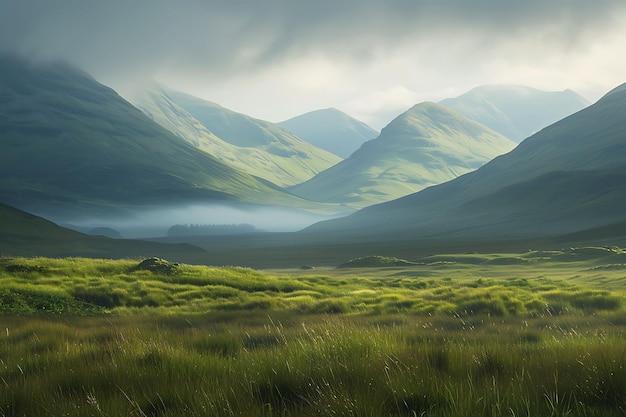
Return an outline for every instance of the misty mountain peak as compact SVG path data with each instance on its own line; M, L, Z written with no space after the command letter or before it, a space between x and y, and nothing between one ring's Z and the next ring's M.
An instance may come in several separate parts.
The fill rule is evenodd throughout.
M362 122L333 107L324 109L315 110L279 123L279 125L291 131L303 140L343 158L347 158L353 152L364 142L377 136L378 132Z
M442 104L462 114L466 117L482 124L517 142L519 142L545 127L588 106L588 101L581 96L571 90L557 91L553 92L540 90L529 87L516 85L501 85L494 84L479 86L458 97L441 100Z

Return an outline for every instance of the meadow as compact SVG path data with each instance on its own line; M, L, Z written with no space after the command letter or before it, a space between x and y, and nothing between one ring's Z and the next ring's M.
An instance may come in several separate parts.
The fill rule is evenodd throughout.
M256 271L248 268L195 266L161 260L123 260L24 258L0 258L0 416L555 416L626 416L626 303L626 250L597 247L505 254L437 255L408 260L385 257L362 257L331 268Z

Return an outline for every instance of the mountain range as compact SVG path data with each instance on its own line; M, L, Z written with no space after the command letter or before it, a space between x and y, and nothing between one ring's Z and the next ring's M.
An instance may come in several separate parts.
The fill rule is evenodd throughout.
M440 103L462 114L466 117L488 127L518 143L547 126L586 107L590 104L586 99L571 90L551 92L539 90L523 86L507 85L483 85L475 88L459 97L442 100Z
M275 124L232 111L214 103L157 85L151 84L125 94L134 105L140 109L153 120L197 148L232 166L240 171L263 178L281 187L291 186L304 181L341 160L342 159L297 137L290 131Z
M298 199L285 193L276 186L255 176L243 173L190 145L154 122L108 87L98 83L87 74L63 64L34 64L23 59L10 56L0 58L0 201L36 213L54 213L68 217L83 210L98 210L105 213L127 205L154 206L185 201L292 204Z
M420 239L520 239L549 236L603 235L609 228L623 229L626 219L621 209L626 202L626 86L616 88L594 104L546 127L524 127L539 131L517 145L500 134L452 109L453 101L419 103L396 118L374 139L368 140L345 159L307 143L287 128L246 116L198 98L160 87L147 90L142 111L85 73L64 64L38 64L8 55L0 58L0 201L14 207L70 224L80 214L119 214L141 217L149 209L197 203L252 207L273 205L334 212L366 207L344 218L317 223L297 235L298 242L332 242L334 246L349 242L402 242ZM22 225L3 234L4 248L51 245L53 240L76 243L54 253L102 253L100 247L112 248L109 240L97 241L56 229L42 219L3 205L0 216L7 225ZM497 103L493 97L534 96L537 109L545 96L520 87L512 94L509 88L487 86L455 99L457 105L481 90L483 99L463 106L474 110L474 120L494 109L494 120L508 120L510 127L528 116L522 106L506 109L504 98ZM345 115L332 122L334 109L320 113L333 126L350 125L354 120ZM561 97L571 104L579 96L565 91ZM92 249L80 252L80 244Z
M514 148L515 144L505 137L439 104L426 102L415 106L399 116L383 129L379 137L365 143L348 158L303 183L290 188L291 192L301 197L316 201L340 203L355 207L360 207L391 200L452 179L478 168L493 158Z
M596 103L583 110L547 127L524 141L512 151L496 158L477 170L445 183L393 201L366 208L345 218L319 223L306 231L336 242L337 237L366 239L389 240L440 238L519 238L565 234L624 222L626 218L623 208L626 201L626 83L608 93Z
M281 122L277 124L297 134L297 136L318 147L326 150L344 159L348 157L366 141L377 137L379 133L364 123L339 110L331 108L309 112Z

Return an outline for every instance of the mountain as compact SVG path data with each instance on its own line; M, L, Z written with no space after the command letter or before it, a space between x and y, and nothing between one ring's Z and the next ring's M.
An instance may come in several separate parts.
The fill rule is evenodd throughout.
M97 82L87 74L63 64L34 64L15 57L1 57L0 62L0 201L39 214L46 208L58 207L62 211L97 207L105 211L121 205L146 205L184 201L293 202L294 198L265 181L237 170L198 150L151 120L111 89Z
M590 104L586 99L571 90L552 92L544 91L522 86L500 85L487 85L477 87L459 97L446 99L440 103L494 130L518 143L545 127L554 123L586 107Z
M387 203L369 207L342 219L320 223L308 229L308 233L331 234L335 242L337 237L390 239L519 238L542 236L557 236L624 222L626 218L623 208L626 203L626 83L610 92L595 104L544 129L524 141L511 152L496 158L479 169L451 181Z
M476 169L495 157L511 150L516 145L508 139L485 127L439 104L426 102L416 105L395 119L383 129L379 137L365 143L347 159L324 171L308 181L290 188L291 193L316 201L333 202L359 207L391 200L449 180Z
M297 136L318 147L326 150L342 158L347 158L366 141L377 137L379 133L364 123L334 108L312 111L279 123L278 125L294 132Z
M76 256L110 258L144 257L159 256L182 261L192 261L207 254L202 250L194 246L183 244L167 244L128 240L111 239L102 237L89 236L59 226L42 218L0 203L0 256L48 256L52 257L67 256Z
M234 112L219 105L183 93L152 85L128 94L129 99L153 120L194 146L241 171L263 178L279 186L284 187L302 182L338 162L340 158L297 137L291 132L274 124Z

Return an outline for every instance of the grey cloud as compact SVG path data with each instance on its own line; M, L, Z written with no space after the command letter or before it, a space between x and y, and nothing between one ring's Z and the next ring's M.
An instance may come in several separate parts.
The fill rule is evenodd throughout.
M453 41L455 37L476 36L482 46L549 29L552 42L583 42L585 34L609 26L613 16L624 13L626 5L622 0L557 0L505 1L499 0L324 0L310 1L276 0L263 1L253 0L181 0L176 2L159 0L0 0L0 48L46 58L66 59L97 75L109 72L149 74L163 68L187 68L206 73L207 77L242 71L253 71L264 65L280 63L282 59L308 53L322 53L338 59L365 60L380 51L415 42L428 42L433 39Z

